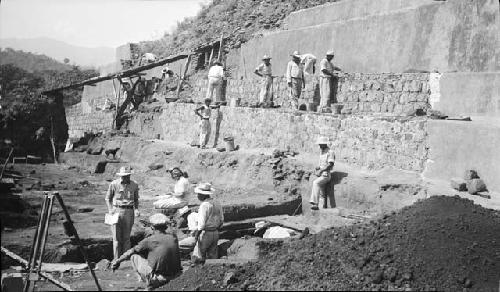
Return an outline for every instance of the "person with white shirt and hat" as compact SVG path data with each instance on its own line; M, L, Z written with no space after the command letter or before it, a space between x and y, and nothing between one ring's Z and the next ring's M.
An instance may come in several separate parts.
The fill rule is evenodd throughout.
M318 206L320 198L324 198L323 204L323 208L327 207L326 189L331 180L334 165L335 161L335 155L333 151L328 147L329 142L327 137L319 137L316 143L320 149L319 163L316 169L316 174L318 177L313 181L312 186L312 190L310 199L311 209L313 210L317 210L320 208Z
M196 243L193 253L193 263L204 263L205 259L214 259L218 258L218 247L217 243L219 238L219 231L223 224L224 220L222 207L215 201L211 197L214 191L210 183L202 183L196 187L194 191L198 196L198 198L201 202L198 212L198 225L194 235Z
M320 101L319 110L330 107L331 100L331 96L333 91L333 79L337 77L340 71L340 68L335 66L331 63L334 57L334 52L331 50L326 53L326 57L320 62Z
M118 213L118 222L111 226L113 238L113 248L114 258L116 259L131 247L130 236L135 216L140 216L139 208L139 188L137 184L129 178L132 174L130 166L122 166L117 174L119 178L111 182L105 197L105 199L108 209L109 214L113 214Z
M271 62L270 64L271 57L265 54L262 58L263 63L262 63L255 69L254 73L260 77L261 77L261 87L259 95L259 105L262 106L268 103L272 98L272 94L271 89L273 80Z
M291 108L294 109L298 109L298 101L300 97L303 88L305 88L305 81L304 76L303 67L301 63L301 56L299 52L295 51L292 55L292 60L288 62L287 66L286 75L287 83L290 90L290 95L289 99Z

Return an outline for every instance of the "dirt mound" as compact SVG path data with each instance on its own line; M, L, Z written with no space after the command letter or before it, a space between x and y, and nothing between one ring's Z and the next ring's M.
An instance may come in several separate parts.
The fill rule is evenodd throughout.
M244 288L262 290L415 290L445 290L454 291L466 288L483 291L497 290L500 277L500 216L498 212L474 205L472 201L454 197L432 197L370 223L355 225L339 229L332 229L301 240L284 241L280 246L275 244L261 249L265 254L258 263L247 265L238 269L238 282L227 286L217 280L221 275L221 271L207 267L201 267L189 272L194 276L203 274L202 278L211 280L200 287L188 285L190 289L198 288L205 289L217 287L231 290ZM183 276L170 284L192 282ZM196 285L200 285L200 279L195 279ZM214 286L212 280L218 281Z

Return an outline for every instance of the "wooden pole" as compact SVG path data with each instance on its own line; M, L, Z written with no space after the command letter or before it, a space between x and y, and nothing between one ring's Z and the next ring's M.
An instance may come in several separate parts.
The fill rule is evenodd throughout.
M114 117L112 128L115 129L116 129L118 116L119 98L119 94L118 96L115 86L115 79L112 79L113 86L113 90L116 101L116 106L115 115L115 119Z
M51 115L50 119L51 123L51 129L50 140L53 152L53 157L55 165L56 164L58 164L58 161L56 155L56 151L55 140L53 126L53 119Z
M14 150L14 148L12 147L6 160L2 168L0 175L0 181L3 178L4 172L12 154Z
M220 38L219 45L218 60L220 63L221 61L221 59L223 47L223 35L222 33Z
M63 211L66 218L66 220L71 227L72 235L76 240L79 249L87 264L91 274L97 287L98 291L102 291L97 278L89 260L85 249L71 219L68 211L59 193L55 192L54 195L58 201L60 206Z
M50 274L43 272L40 271L40 275L52 283L66 291L74 291L70 286L64 283L57 280ZM5 254L7 256L11 258L19 263L25 267L27 267L28 263L27 261L16 254L7 249L2 246L1 248L1 252Z
M209 60L208 68L210 68L212 64L212 60L214 52L214 47L212 46L211 52Z
M176 97L179 98L180 92L180 90L182 86L182 84L186 76L189 66L191 58L191 55L188 55L186 62L184 66L184 71L182 75L179 79L178 87L177 88L176 93Z

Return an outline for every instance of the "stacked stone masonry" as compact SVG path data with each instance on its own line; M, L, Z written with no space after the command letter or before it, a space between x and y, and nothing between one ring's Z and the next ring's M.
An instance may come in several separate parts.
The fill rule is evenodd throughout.
M425 118L408 118L322 114L269 109L221 107L220 113L223 118L220 128L220 137L217 145L223 146L223 137L233 136L236 144L243 148L271 148L290 149L301 152L313 153L317 151L317 147L314 143L318 136L323 135L329 137L338 160L372 169L379 169L385 167L393 167L407 170L422 171L427 157L427 122ZM195 104L171 103L165 107L162 113L137 113L129 124L129 129L134 133L145 138L157 138L159 134L162 139L189 143L197 140L199 128L199 121L194 114ZM218 112L214 111L212 121L212 133L209 145L213 145L213 134L216 128L215 119Z
M106 132L112 129L113 122L114 118L114 111L94 111L90 113L85 113L82 109L82 104L80 103L65 109L66 119L68 126L68 136L71 138L78 138L83 137L85 132L90 133Z
M429 73L378 74L349 74L334 81L335 92L331 97L332 104L341 104L342 113L385 113L399 115L418 109L427 109L429 105L430 86L429 81ZM250 106L258 103L260 88L260 79L251 79L239 80L231 79L227 81L226 94L226 100L233 98L240 99L240 106ZM315 109L310 104L318 105L320 100L319 91L319 81L317 76L307 76L305 89L303 91L299 104L308 109ZM275 77L272 88L275 104L285 108L289 107L288 99L289 91L285 77ZM206 94L207 80L195 80L192 84L195 93L193 97L195 101L201 102Z

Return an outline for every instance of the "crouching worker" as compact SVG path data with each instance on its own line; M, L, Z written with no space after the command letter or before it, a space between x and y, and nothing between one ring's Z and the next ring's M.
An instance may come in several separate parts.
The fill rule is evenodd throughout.
M318 178L313 181L312 190L310 201L312 211L313 210L317 210L320 208L318 206L320 198L323 198L323 208L327 208L327 188L331 180L333 168L335 160L335 156L332 150L328 146L328 138L324 137L319 137L316 144L319 145L320 149L319 165L316 169Z
M220 205L211 198L214 191L210 183L203 183L196 187L194 191L197 194L198 198L201 202L198 213L198 225L194 235L196 241L196 245L193 252L193 263L204 263L206 259L214 259L218 258L218 247L219 231L223 224L224 217L223 216L223 211Z
M170 234L166 233L169 221L168 217L162 214L154 214L149 219L153 229L153 235L144 239L135 246L127 251L121 256L110 264L114 272L120 265L120 263L130 258L133 268L140 278L140 281L147 282L147 289L153 289L163 285L180 274L182 270L177 238ZM147 255L143 258L141 255Z

